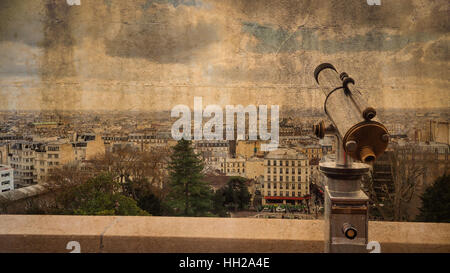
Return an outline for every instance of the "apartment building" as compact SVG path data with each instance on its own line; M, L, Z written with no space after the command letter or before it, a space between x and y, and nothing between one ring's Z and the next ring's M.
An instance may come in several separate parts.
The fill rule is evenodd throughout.
M299 151L303 153L307 156L308 159L321 159L323 155L323 153L322 146L318 144L311 144L307 145L304 145L299 147Z
M236 157L238 158L225 158L223 162L221 162L221 170L225 175L230 176L240 176L245 177L246 175L246 159L241 157Z
M229 153L229 142L225 140L201 140L199 141L194 141L193 145L194 149L194 152L200 156L204 163L206 168L212 170L223 170L223 164L224 160L228 157Z
M264 158L254 157L247 159L246 164L245 172L246 178L250 179L257 180L259 177L264 176L265 167L264 162Z
M14 190L14 170L10 167L6 165L0 165L0 192L5 192L9 191Z
M75 160L83 162L84 161L93 159L96 155L105 153L105 145L104 141L101 136L94 134L84 134L76 136L75 141L72 142L72 146L74 151L75 156Z
M294 149L282 148L269 152L265 157L264 164L265 170L264 177L264 181L261 187L263 198L263 205L267 203L287 203L296 204L305 198L310 192L309 186L311 171L309 165L309 161L306 155Z
M8 164L8 161L9 147L8 143L0 143L0 164Z
M263 151L261 149L261 144L264 144L269 142L270 141L252 140L248 140L244 141L242 140L238 140L236 144L236 156L240 157L249 158L258 155L263 155Z
M75 160L75 152L71 143L67 140L59 140L46 143L40 143L35 145L35 162L34 166L35 172L35 176L38 182L43 182L51 169L59 167Z
M34 174L34 160L35 156L34 145L32 142L22 141L18 142L14 143L10 146L9 161L10 165L14 170L14 183L19 187L29 186L30 185L38 183Z

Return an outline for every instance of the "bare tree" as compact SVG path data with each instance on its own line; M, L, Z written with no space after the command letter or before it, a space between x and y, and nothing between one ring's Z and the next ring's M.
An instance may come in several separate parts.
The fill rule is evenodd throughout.
M400 149L396 146L393 150L386 153L388 167L385 171L389 171L389 175L390 179L386 179L386 184L375 180L373 171L377 172L377 169L371 171L369 175L365 180L365 190L369 197L372 203L377 209L381 216L384 220L401 221L407 221L409 217L407 210L410 203L418 187L419 178L424 174L424 168L417 160L418 155L421 155L419 151L413 147L409 147L405 149Z
M115 150L96 157L89 162L90 166L98 171L106 171L113 174L114 179L118 180L122 185L124 192L128 192L135 200L137 197L137 192L153 192L158 198L163 198L167 192L167 163L169 152L166 148L159 147L153 148L148 151L140 151L128 146L120 147Z
M68 164L64 165L58 168L54 168L50 169L43 185L46 187L53 200L53 204L57 207L62 208L68 207L72 200L66 198L66 194L69 193L78 186L86 181L95 175L95 173L86 169L82 168L81 164L75 162ZM49 206L46 208L41 208L47 211L53 209Z

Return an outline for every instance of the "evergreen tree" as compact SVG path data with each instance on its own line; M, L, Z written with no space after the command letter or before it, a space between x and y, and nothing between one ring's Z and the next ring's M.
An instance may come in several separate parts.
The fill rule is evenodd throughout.
M217 216L221 217L225 217L227 216L227 212L225 206L224 207L225 199L224 190L222 189L220 189L216 191L213 197L213 213Z
M241 177L231 177L223 191L224 196L226 200L224 202L225 206L235 211L239 210L247 209L251 198L251 196L246 185L246 179Z
M203 166L202 162L194 152L190 141L182 139L173 148L173 152L170 158L169 168L170 176L170 192L168 196L168 205L172 207L176 214L181 214L187 216L203 216L211 210L212 204L211 198L212 196L212 192L209 186L202 180L203 176L202 174Z
M438 178L433 185L428 187L425 191L421 197L422 201L422 206L420 209L421 213L418 215L417 220L427 222L450 222L450 175L445 175Z

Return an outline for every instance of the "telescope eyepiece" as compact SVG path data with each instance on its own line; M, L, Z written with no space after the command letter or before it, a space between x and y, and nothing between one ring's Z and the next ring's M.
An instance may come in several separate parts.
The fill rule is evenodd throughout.
M344 223L342 228L343 234L344 232L345 237L351 240L355 239L357 235L357 230L349 223Z
M376 156L375 154L370 146L365 146L361 148L360 155L361 160L365 163L371 163L376 160Z

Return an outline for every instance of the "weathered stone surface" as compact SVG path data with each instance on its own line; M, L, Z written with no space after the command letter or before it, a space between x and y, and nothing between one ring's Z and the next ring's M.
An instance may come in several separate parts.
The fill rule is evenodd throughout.
M0 4L0 108L13 110L21 109L71 110L76 109L167 110L180 103L192 105L193 96L203 96L205 104L276 104L299 109L322 107L323 96L314 83L312 72L320 62L332 62L341 70L347 71L356 81L357 86L364 91L373 106L391 108L448 107L449 73L448 51L449 39L448 1L444 0L424 2L420 0L381 1L381 6L369 6L365 0L313 0L254 1L240 0L137 0L131 1L85 0L79 5L69 6L66 1L44 0L2 0Z
M69 241L78 241L81 246L81 252L243 252L323 252L323 220L291 220L269 219L229 218L147 217L129 216L67 216L45 215L0 215L0 252L71 252L65 248ZM450 224L430 223L375 222L369 222L369 241L378 241L381 246L381 252L450 252Z

